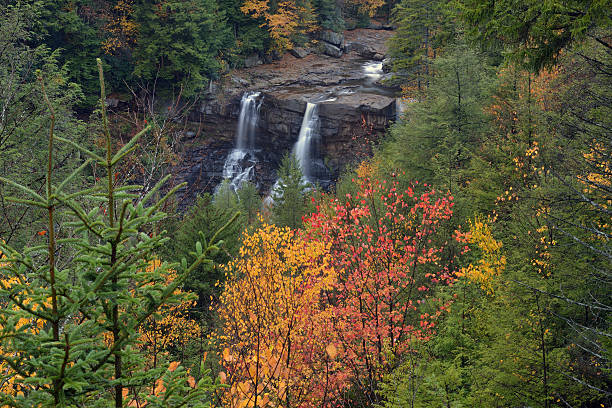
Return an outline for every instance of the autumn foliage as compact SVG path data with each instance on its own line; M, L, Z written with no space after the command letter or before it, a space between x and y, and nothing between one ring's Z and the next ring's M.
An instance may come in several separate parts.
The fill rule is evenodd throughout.
M224 398L230 407L295 405L301 407L334 406L351 392L361 395L373 402L377 401L376 390L380 381L406 353L411 353L413 343L427 341L435 332L436 321L448 305L435 298L432 292L435 286L453 283L452 258L445 249L452 243L440 234L441 226L452 217L452 196L427 188L421 193L412 188L401 190L396 181L375 180L363 166L356 181L358 192L341 200L322 197L315 213L306 218L303 231L294 231L264 224L259 230L245 236L239 258L228 266L227 281L219 310L223 328L219 339L222 345L222 379L229 387Z
M433 296L435 286L453 282L452 260L444 251L449 242L438 234L440 228L452 215L452 196L427 188L419 194L413 188L401 189L395 180L386 181L372 178L363 164L354 182L360 187L356 194L348 194L343 200L333 199L307 220L311 235L331 245L333 264L341 272L334 291L327 296L337 320L334 324L344 352L345 367L354 386L372 401L376 400L375 392L379 381L405 353L409 353L414 342L426 341L434 334L436 321L446 306Z
M283 50L292 48L292 37L296 35L301 35L314 30L315 26L314 16L312 12L312 6L308 0L299 3L295 1L281 1L273 7L269 0L246 0L241 8L242 12L251 16L257 19L262 18L265 22L262 26L266 26L268 30L277 50Z
M331 325L333 318L331 309L323 303L322 294L332 289L336 278L327 242L307 239L299 232L264 224L260 229L246 236L238 258L227 266L227 280L221 300L219 312L224 324L218 339L224 348L221 363L225 371L221 373L221 380L229 385L224 399L228 407L265 406L324 406L333 390L342 385L338 383L340 365L338 361L334 335Z
M196 304L195 300L188 298L189 293L179 289L175 289L174 294L183 298L180 303L164 305L154 317L150 317L139 329L139 345L147 354L151 356L151 366L156 368L158 359L160 353L168 354L171 348L175 348L190 340L197 339L200 335L201 329L197 321L190 317L190 312ZM176 278L176 271L170 270L163 276L167 285L172 284ZM146 272L152 272L162 264L158 259L150 262Z

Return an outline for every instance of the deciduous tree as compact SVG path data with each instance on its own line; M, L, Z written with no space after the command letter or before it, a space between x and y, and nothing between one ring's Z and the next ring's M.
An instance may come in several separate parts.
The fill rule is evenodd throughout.
M449 284L454 280L452 259L442 255L449 242L436 234L452 215L452 196L429 189L419 195L413 188L399 190L397 181L374 179L363 164L355 181L359 188L358 193L320 204L319 211L307 219L311 235L331 245L332 265L341 272L333 292L329 294L328 302L332 305L336 328L343 353L343 363L352 384L370 404L379 402L379 396L376 392L380 381L403 357L411 353L414 342L427 341L435 332L436 321L446 306L436 299L434 288L439 285Z

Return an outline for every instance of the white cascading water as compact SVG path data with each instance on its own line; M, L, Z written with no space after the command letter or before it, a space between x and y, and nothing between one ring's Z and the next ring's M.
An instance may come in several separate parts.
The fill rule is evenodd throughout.
M230 179L230 185L234 191L238 190L244 181L251 180L253 177L255 158L254 154L256 130L259 117L259 110L261 102L258 103L260 92L250 92L244 94L241 100L241 107L236 136L236 142L235 147L226 158L223 170L223 179ZM245 166L244 163L248 158L250 166Z
M373 62L368 62L363 65L363 70L365 75L368 80L368 82L373 83L377 81L382 77L383 73L383 66L382 62L371 61Z
M308 102L306 108L299 133L298 139L293 148L293 154L297 160L303 175L305 182L313 183L312 165L313 159L312 155L313 151L313 143L318 136L319 126L318 105L314 103ZM272 187L268 196L264 199L263 203L264 207L271 207L274 201L273 194L278 193L279 181L277 180Z
M293 153L297 159L305 179L310 182L312 179L312 161L313 159L312 154L313 142L316 137L318 137L319 126L318 105L313 103L308 102L302 122L299 134L298 139L293 148Z

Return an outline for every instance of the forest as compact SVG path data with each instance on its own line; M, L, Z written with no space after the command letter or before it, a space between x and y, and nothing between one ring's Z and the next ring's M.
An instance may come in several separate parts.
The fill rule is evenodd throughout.
M0 0L0 407L211 407L502 408L537 407L612 408L612 0Z

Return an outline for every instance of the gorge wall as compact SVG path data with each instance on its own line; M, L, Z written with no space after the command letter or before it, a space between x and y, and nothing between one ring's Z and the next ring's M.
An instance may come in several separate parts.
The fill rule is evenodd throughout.
M241 99L246 92L259 92L259 118L256 129L255 148L254 181L265 194L275 182L278 165L283 155L291 150L298 137L307 102L318 103L320 145L318 153L327 167L330 181L336 180L343 167L360 159L368 152L371 142L381 137L396 116L396 90L385 84L387 78L382 69L382 61L386 53L385 42L391 32L379 30L356 30L340 37L342 54L339 58L310 52L300 57L288 53L279 61L269 64L263 64L237 71L220 83L214 84L200 104L189 116L189 131L184 133L182 159L174 171L177 182L187 182L188 186L178 193L182 203L191 203L199 193L211 192L222 180L225 159L234 147Z

